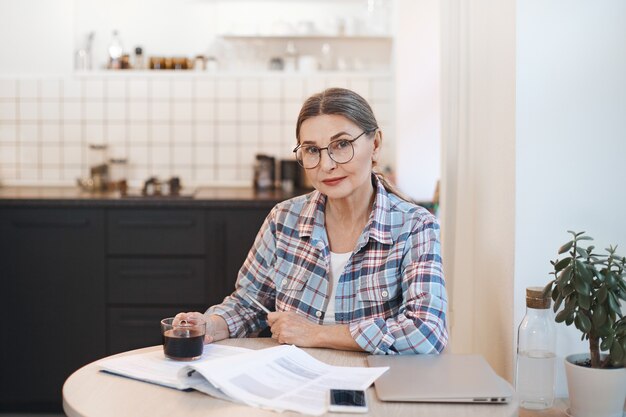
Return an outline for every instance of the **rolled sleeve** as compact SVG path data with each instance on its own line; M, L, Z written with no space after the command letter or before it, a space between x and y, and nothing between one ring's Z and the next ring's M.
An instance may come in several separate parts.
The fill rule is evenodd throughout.
M350 331L355 341L363 350L375 354L427 354L441 352L447 343L448 337L446 323L447 298L443 275L438 232L439 227L434 218L430 221L419 225L407 240L407 247L402 266L402 290L403 302L395 316L386 319L380 318L369 318L350 324Z

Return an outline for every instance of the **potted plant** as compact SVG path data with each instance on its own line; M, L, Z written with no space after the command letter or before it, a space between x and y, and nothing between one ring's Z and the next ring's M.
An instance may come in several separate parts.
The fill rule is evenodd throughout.
M589 340L589 352L567 356L565 361L569 394L571 415L600 417L607 416L622 416L626 393L626 321L621 312L620 300L626 300L626 258L616 254L616 247L609 247L604 255L594 252L594 246L582 247L581 242L594 240L583 232L577 233L569 231L574 238L558 249L559 258L552 262L554 279L544 288L544 295L550 295L554 303L555 319L557 323L573 324L582 333L581 340Z

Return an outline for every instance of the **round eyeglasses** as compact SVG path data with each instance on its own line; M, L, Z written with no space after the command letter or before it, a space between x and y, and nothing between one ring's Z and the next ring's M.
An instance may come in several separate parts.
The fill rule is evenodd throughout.
M367 133L375 132L376 128L371 130L363 132L353 139L348 139L342 138L331 141L327 147L320 147L315 145L303 144L298 145L293 151L295 154L297 162L305 169L312 169L318 166L321 160L321 152L326 149L330 157L336 164L344 164L350 162L354 156L354 148L353 143L362 136Z

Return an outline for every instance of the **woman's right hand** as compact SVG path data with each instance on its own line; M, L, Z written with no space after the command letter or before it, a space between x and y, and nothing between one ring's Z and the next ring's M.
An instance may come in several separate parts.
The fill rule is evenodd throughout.
M195 325L201 322L205 322L206 330L204 341L205 344L212 343L215 339L215 327L214 322L210 317L198 312L182 312L177 314L174 318L173 325L177 325L184 320L191 324Z

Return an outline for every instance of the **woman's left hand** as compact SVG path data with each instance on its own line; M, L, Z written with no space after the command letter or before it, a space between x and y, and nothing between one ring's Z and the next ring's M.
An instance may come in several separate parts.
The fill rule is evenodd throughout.
M301 347L315 347L317 334L322 330L322 326L311 322L302 316L292 311L287 312L270 312L267 317L272 334L272 338L283 344L292 344Z

